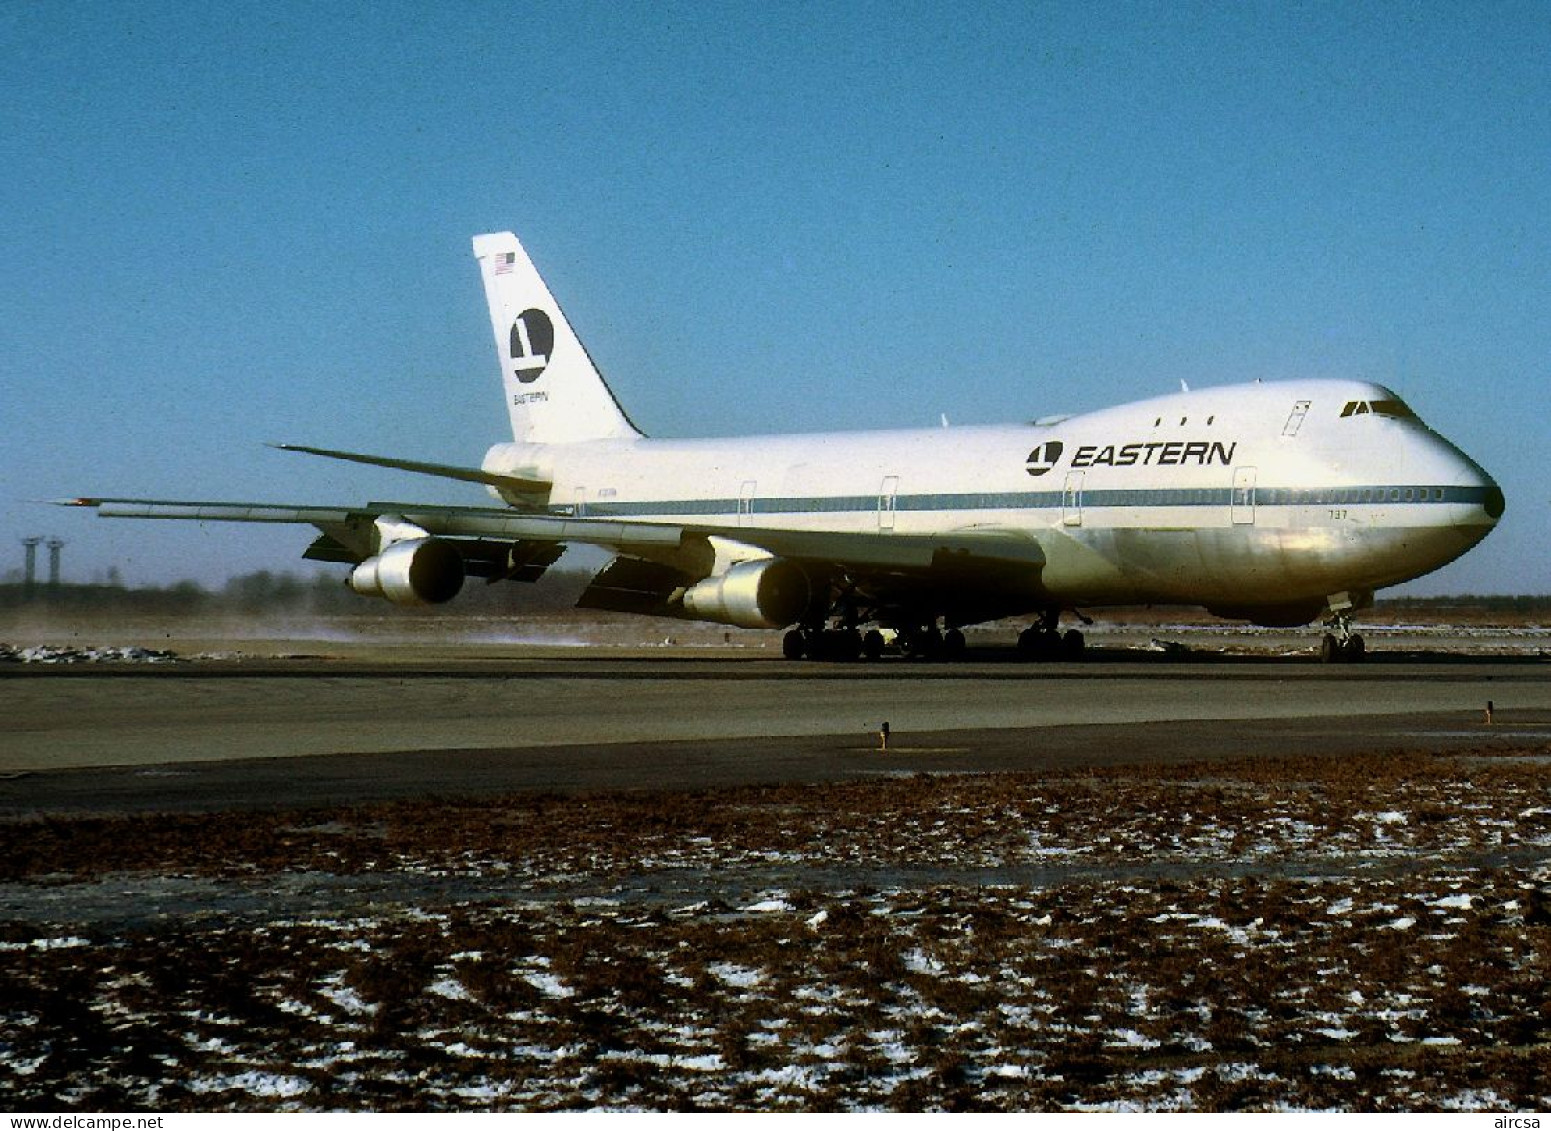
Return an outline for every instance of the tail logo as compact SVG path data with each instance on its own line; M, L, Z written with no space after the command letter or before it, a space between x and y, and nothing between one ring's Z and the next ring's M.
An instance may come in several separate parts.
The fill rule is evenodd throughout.
M537 380L548 366L554 345L554 327L548 315L542 310L531 308L521 313L513 323L510 334L510 355L514 373L519 382L526 384Z
M1027 459L1027 473L1031 476L1041 476L1050 471L1059 461L1064 449L1063 443L1056 440L1050 440L1032 450Z

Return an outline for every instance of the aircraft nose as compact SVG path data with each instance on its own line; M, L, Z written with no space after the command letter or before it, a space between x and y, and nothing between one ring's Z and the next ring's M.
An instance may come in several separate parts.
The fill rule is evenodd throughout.
M1469 538L1472 544L1485 537L1496 525L1506 510L1503 490L1485 469L1452 441L1429 430L1423 442L1410 448L1405 474L1444 488L1444 496L1449 502L1446 512L1436 513L1440 528L1447 527Z
M1483 532L1495 526L1505 512L1506 502L1502 489L1483 467L1463 452L1456 448L1453 454L1460 465L1457 481L1465 486L1465 498L1473 504L1467 512L1459 516L1457 525L1484 528Z
M1485 484L1482 505L1487 515L1494 523L1500 519L1505 511L1505 497L1500 487L1488 476L1484 476Z

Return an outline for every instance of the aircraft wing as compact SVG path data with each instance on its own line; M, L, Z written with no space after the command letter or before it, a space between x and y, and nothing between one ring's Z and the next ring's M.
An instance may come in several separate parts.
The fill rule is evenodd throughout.
M749 545L859 587L880 600L905 599L923 589L948 585L965 591L966 613L987 600L994 601L994 616L1007 601L1021 609L1028 595L1036 593L1045 556L1038 542L1027 536L985 527L928 535L882 532L839 532L531 514L500 507L464 507L405 502L373 502L360 507L92 497L61 501L63 505L93 507L101 517L312 525L323 534L304 555L313 560L359 563L378 551L376 521L386 516L405 521L436 537L458 542L473 575L533 581L570 544L592 545L620 555L583 594L583 606L677 616L665 603L675 589L699 579L680 562L706 561L711 537Z
M365 540L378 516L389 515L404 519L433 535L452 539L472 537L593 545L622 552L679 547L691 539L717 536L759 547L777 556L798 561L848 563L867 568L923 569L952 556L983 558L1036 567L1044 565L1044 555L1036 540L990 528L933 535L861 532L827 532L695 523L664 523L603 518L527 514L506 508L479 508L404 502L371 502L362 507L85 497L61 501L61 505L95 508L99 517L314 525L330 535L358 532ZM364 540L358 547L363 556L374 548Z
M312 525L324 534L305 555L316 560L360 562L378 550L376 523L383 515L404 520L434 536L455 540L490 540L596 545L626 553L680 546L683 532L676 527L526 514L509 509L444 506L407 502L375 502L360 506L341 506L85 497L60 501L62 505L94 508L100 517L119 518Z

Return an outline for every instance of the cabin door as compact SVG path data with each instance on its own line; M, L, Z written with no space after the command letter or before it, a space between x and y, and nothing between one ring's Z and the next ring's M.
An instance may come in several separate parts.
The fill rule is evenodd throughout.
M743 482L740 489L737 520L738 526L743 527L750 525L757 485L757 481L749 480Z
M1296 437L1311 406L1311 401L1304 400L1296 402L1285 424L1282 435L1289 438Z
M898 489L900 477L896 475L884 476L880 486L878 500L878 530L883 533L890 533L894 531L896 523Z
M1085 473L1080 470L1067 473L1063 492L1062 511L1063 525L1070 527L1082 526L1083 517L1083 486Z
M1231 522L1236 525L1252 525L1255 521L1256 499L1256 467L1242 467L1235 470L1231 499Z

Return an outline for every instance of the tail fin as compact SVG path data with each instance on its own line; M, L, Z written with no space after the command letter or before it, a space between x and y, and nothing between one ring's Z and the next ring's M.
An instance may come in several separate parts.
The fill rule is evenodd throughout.
M499 356L514 438L518 443L563 443L597 439L636 437L640 435L612 394L515 235L508 232L475 236L472 250L479 261Z

